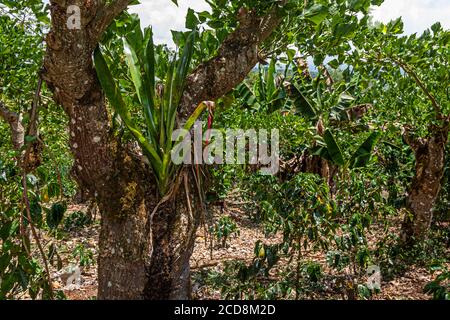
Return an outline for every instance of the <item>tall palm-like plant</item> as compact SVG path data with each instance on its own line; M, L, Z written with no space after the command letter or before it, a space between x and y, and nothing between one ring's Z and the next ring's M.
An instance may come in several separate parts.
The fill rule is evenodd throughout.
M166 195L177 171L177 167L171 162L171 154L174 147L174 141L172 141L172 133L176 125L176 118L191 60L193 54L196 31L191 32L187 39L184 48L181 52L176 53L169 65L164 79L159 84L155 70L156 60L152 29L147 27L143 33L137 23L133 31L123 37L123 46L133 90L136 94L144 116L144 133L131 115L130 108L123 98L120 89L100 48L95 49L94 61L100 83L111 106L120 117L124 125L130 132L142 149L144 155L148 158L156 178L161 196ZM184 129L190 130L195 121L206 108L210 108L211 104L201 103L184 125Z

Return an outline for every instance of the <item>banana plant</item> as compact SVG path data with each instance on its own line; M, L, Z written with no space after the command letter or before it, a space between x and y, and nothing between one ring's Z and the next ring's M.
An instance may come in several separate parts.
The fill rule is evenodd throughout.
M276 60L274 57L267 68L261 67L259 69L258 75L253 85L246 83L242 83L237 89L243 105L250 107L257 111L264 110L270 113L281 110L285 107L287 100L287 96L286 91L280 78L277 79L276 66Z
M144 121L138 125L130 110L132 105L126 103L121 93L118 79L114 79L110 68L113 61L107 57L98 46L94 53L94 61L99 81L112 108L120 117L123 124L129 131L141 148L144 154L148 159L156 179L161 196L167 194L171 183L174 179L178 168L171 162L171 153L174 147L174 141L172 141L172 133L176 125L176 118L185 83L193 53L196 31L190 33L182 51L175 54L167 69L164 79L159 80L156 74L155 46L153 40L153 33L151 28L146 28L143 33L139 24L135 24L132 31L123 36L123 51L125 55L133 93L137 95L138 105L144 116ZM189 130L205 109L211 108L211 104L201 103L184 125L184 129Z
M371 133L365 140L348 159L345 158L340 145L330 129L324 129L324 122L331 127L338 128L353 122L348 113L356 108L366 106L366 105L355 106L357 98L351 94L351 90L360 79L356 76L349 80L335 83L333 79L328 79L336 87L331 90L326 82L327 76L323 74L313 78L309 76L300 75L302 70L298 70L294 75L290 97L293 101L294 107L293 111L297 114L311 121L312 124L316 124L316 130L320 123L321 133L316 134L313 146L310 150L313 155L319 156L333 163L338 166L352 169L357 168L365 167L370 160L374 148L381 134L376 131ZM352 125L353 129L358 128L358 131L367 127L358 125L356 127Z
M377 131L371 133L368 137L356 150L351 156L350 158L346 159L345 158L340 145L334 136L331 130L327 129L324 133L322 142L321 140L317 147L313 148L313 155L317 155L339 166L352 169L365 167L370 161L374 148L377 143L381 133Z

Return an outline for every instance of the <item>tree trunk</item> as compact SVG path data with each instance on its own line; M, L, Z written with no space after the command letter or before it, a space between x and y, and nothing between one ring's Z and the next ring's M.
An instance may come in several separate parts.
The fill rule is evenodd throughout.
M407 208L409 212L406 216L402 228L402 237L404 242L410 243L414 240L421 240L425 238L430 228L433 217L433 208L439 195L441 188L441 181L443 177L445 166L445 149L448 138L448 124L441 128L434 127L431 131L432 135L425 139L415 139L405 138L414 151L416 160L415 173L407 200Z
M170 200L162 204L151 170L142 160L142 155L132 146L124 146L111 129L111 121L92 61L92 54L107 27L127 6L132 0L99 1L50 0L52 27L46 38L47 50L44 61L43 78L53 93L55 101L62 106L69 119L70 146L75 160L72 172L80 188L86 191L97 202L102 221L99 243L98 274L99 288L98 299L186 299L190 297L189 259L193 250L195 235L199 222L200 207L199 203L192 205L195 199L188 199L190 192L185 189L197 190L187 178ZM258 17L255 12L240 16L240 25L223 43L217 56L197 67L188 78L180 108L181 118L185 118L200 102L219 98L241 82L258 61L259 44L265 40L280 23L282 18L275 9L263 17ZM80 10L80 28L68 29L73 13L68 12L69 5L77 5Z
M72 172L80 187L96 199L101 217L101 231L99 243L98 274L99 286L98 299L189 299L189 258L193 249L197 217L186 219L187 212L186 197L181 188L175 199L161 206L156 212L152 223L149 218L160 200L159 194L151 170L142 160L132 146L122 146L122 142L115 137L110 128L110 116L106 107L104 96L93 68L91 55L94 45L89 43L89 36L82 30L60 35L55 34L58 30L50 32L47 38L48 50L45 61L45 70L43 77L54 94L55 99L63 108L69 118L70 147L75 160ZM59 43L64 40L84 45L63 46ZM54 19L63 19L66 15L58 16L58 7L53 9Z
M195 236L198 226L199 220L199 209L192 217L189 212L186 197L180 196L183 199L177 199L175 203L169 203L155 215L153 222L154 226L153 231L153 250L152 259L146 270L147 277L144 289L144 298L152 300L157 299L165 299L186 300L191 298L190 265L190 258L193 252L195 240Z
M190 298L190 275L189 260L193 250L195 237L199 219L199 211L189 212L189 207L183 186L174 198L160 205L150 221L153 211L158 204L160 200L156 189L143 193L130 184L126 194L116 195L121 197L120 203L116 203L119 212L127 214L122 216L110 213L111 208L110 204L101 206L102 220L100 239L99 244L100 250L98 262L99 286L98 299L137 299L166 300L171 299L184 300Z

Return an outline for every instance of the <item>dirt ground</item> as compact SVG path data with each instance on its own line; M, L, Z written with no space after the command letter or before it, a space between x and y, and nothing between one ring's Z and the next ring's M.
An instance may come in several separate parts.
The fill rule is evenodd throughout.
M95 263L97 252L97 243L100 227L98 221L92 225L70 233L65 238L69 240L60 240L62 263L64 267L61 271L52 273L53 285L55 289L63 290L67 298L71 300L78 300L95 299L97 292L97 272ZM191 260L191 268L194 273L203 270L222 270L225 262L236 260L251 262L254 256L254 244L258 239L267 244L274 244L281 241L282 234L267 238L261 229L237 210L231 210L226 213L235 221L239 228L240 234L229 239L227 247L223 248L215 244L211 246L210 241L203 228L198 231L195 250ZM425 268L413 267L401 276L389 281L382 281L381 292L375 295L372 299L381 300L425 300L431 297L423 293L423 287L435 277ZM80 243L93 254L90 265L80 268L81 273L80 282L67 286L67 277L80 261L71 254ZM220 291L205 286L193 280L193 294L195 299L221 299ZM320 263L323 269L327 273L326 259L325 254L320 252L307 252L304 258ZM312 295L310 299L343 299L346 297L332 292L328 293L322 291L321 295ZM69 212L86 210L83 206L71 206Z
M70 233L65 240L61 241L63 248L61 256L64 268L58 272L54 272L52 276L55 289L62 289L68 299L75 300L95 299L97 292L97 272L95 262L97 251L97 243L100 227L98 221L92 225ZM267 238L260 228L237 210L231 210L223 213L230 215L239 227L240 235L230 238L226 249L216 245L210 246L209 237L205 237L205 230L201 228L197 235L195 250L191 260L191 268L194 273L203 270L222 270L224 262L235 260L251 262L254 257L254 245L256 241L260 240L267 244L274 244L281 241L282 234ZM435 277L426 268L412 267L401 276L389 281L382 280L381 291L372 298L376 300L427 300L431 297L423 293L423 287ZM91 265L81 268L81 283L67 286L65 282L68 274L67 270L76 266L77 261L70 254L74 249L80 242L93 253L93 260ZM198 283L194 280L192 284L193 288L193 298L198 299L221 299L220 292ZM332 275L326 264L325 254L320 252L306 252L303 258L320 263L326 275ZM344 299L345 296L331 292L309 297L312 299ZM71 206L69 212L85 209L79 206Z

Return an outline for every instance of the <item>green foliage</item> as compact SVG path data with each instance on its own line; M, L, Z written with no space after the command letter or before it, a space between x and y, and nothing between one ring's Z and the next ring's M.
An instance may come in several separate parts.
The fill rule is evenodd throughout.
M342 61L353 68L349 73L358 74L364 80L361 84L366 88L365 93L366 98L377 102L378 117L397 125L397 129L400 125L412 128L418 137L427 135L429 124L433 123L437 125L441 124L440 114L444 116L450 114L448 88L449 79L448 66L448 59L450 35L449 30L444 30L438 22L421 35L414 34L406 36L402 35L403 29L403 23L400 18L387 24L378 24L364 30L354 39L355 49Z
M344 159L342 155L342 152L333 135L329 129L325 130L324 138L327 148L327 152L330 160L336 164L339 165L343 166L345 164Z
M85 213L81 211L75 211L66 217L63 222L63 229L67 232L78 230L83 228L91 224L92 222L92 218L90 217Z
M332 132L328 128L324 135L324 140L326 147L320 146L316 148L313 154L318 155L326 159L331 161L335 164L341 166L345 166L352 169L365 167L370 161L372 156L373 150L380 136L380 132L375 132L371 133L368 137L355 151L348 160L344 160L344 154L341 149Z
M287 94L283 84L284 79L283 76L277 74L276 69L277 62L276 59L272 59L268 67L269 68L261 67L259 69L258 76L252 85L245 82L240 85L237 89L237 94L242 105L251 108L251 110L258 112L267 112L271 113L277 111L285 109L287 102Z
M226 130L219 128L240 129L244 130L253 129L257 130L264 129L269 131L273 129L279 129L280 135L280 155L283 160L288 160L303 152L313 135L307 123L303 120L291 114L283 115L278 111L268 115L264 112L250 112L245 108L240 108L240 104L233 107L218 109L215 118L215 126L220 130ZM249 173L251 166L246 165L242 166L236 165L226 165L222 166L215 166L210 170L212 178L211 188L210 192L216 194L218 198L225 198L228 192L235 188L242 189L242 184L247 182L253 177ZM246 189L240 190L245 194Z
M304 267L303 269L306 274L311 282L317 283L323 275L321 265L316 262L307 262Z
M261 216L266 222L266 231L272 233L279 231L283 232L285 244L293 248L294 252L303 248L307 249L310 245L327 248L328 236L332 234L334 227L333 223L334 215L334 208L329 198L329 191L327 185L323 183L319 177L311 174L297 174L292 180L277 184L272 177L261 176L255 177L258 182L255 187L255 197L257 201L261 206Z
M38 18L33 12L38 13L38 16L47 15L38 7L43 7L41 1L24 1L32 4L33 11L26 9L29 6L25 3L13 1L0 1L0 12L2 12L0 19L0 55L2 59L0 66L0 98L4 103L6 99L14 104L18 108L15 110L25 111L23 106L29 106L32 99L37 82L37 77L43 56L44 46L42 41L45 30L44 25L37 20ZM2 5L7 5L10 14L4 14L4 9Z
M207 200L224 199L233 191L245 200L244 210L268 236L281 235L277 243L255 242L252 261L228 261L222 271L212 271L205 275L207 283L220 290L224 298L255 299L292 299L324 297L331 278L343 284L333 288L339 295L351 290L353 298L370 299L377 293L363 283L368 265L379 265L386 280L399 276L413 266L424 267L436 273L435 278L423 290L435 299L449 299L448 249L449 245L450 177L448 150L442 188L428 239L407 248L402 245L398 228L405 213L406 200L414 173L415 156L402 138L404 128L410 129L414 137L428 137L432 125L443 126L450 113L449 79L450 33L437 23L422 34L404 35L402 20L373 24L370 17L370 5L380 5L382 0L318 0L314 1L208 0L212 12L187 11L185 26L189 31L171 31L177 50L153 43L152 28L142 29L136 15L122 14L108 29L94 55L98 77L111 106L114 133L122 139L137 142L148 160L162 196L167 195L179 169L169 159L173 150L172 131L180 126L177 116L186 78L194 66L215 56L224 40L238 27L240 19L251 10L261 17L270 12L284 17L282 24L259 48L261 62L241 85L217 101L216 127L223 129L279 129L281 160L291 171L272 176L257 175L255 166L214 166L211 170L213 181ZM62 269L63 263L56 240L93 223L90 216L82 212L66 214L68 199L77 189L70 177L72 159L68 152L67 117L47 98L50 94L44 86L39 109L40 137L44 142L42 166L25 176L30 216L24 203L22 175L16 163L19 153L12 148L7 124L0 122L0 299L17 299L27 294L33 299L51 297L43 260L28 232L33 225L47 241L43 244L46 257L53 268ZM0 0L0 100L23 117L23 126L29 123L27 111L32 101L45 48L43 38L48 29L48 5L39 0L14 1ZM232 235L239 236L238 225L225 215L210 230L224 248ZM304 160L318 156L328 161L330 178L305 172ZM94 265L94 251L82 242L69 255L82 266ZM201 104L183 126L188 130L210 105ZM317 252L326 257L326 265L310 259ZM306 71L298 62L297 51L308 64ZM362 114L352 115L355 108L370 105ZM59 290L54 298L66 299ZM38 137L27 137L28 142Z
M107 61L98 47L94 54L94 60L99 80L108 99L113 109L119 116L150 162L162 197L167 193L176 173L176 169L171 160L174 143L171 136L176 126L176 119L180 102L184 88L184 84L189 70L197 31L191 32L181 52L171 57L160 83L157 76L156 64L160 57L153 43L153 33L151 28L147 28L142 32L138 18L130 15L132 23L131 27L124 35L123 49L125 54L128 67L128 74L133 84L131 90L137 97L137 101L130 101L126 102L121 93L120 83L114 78L108 65L112 65L112 60ZM186 122L183 128L189 130L200 115L208 106L203 102ZM145 120L140 124L144 129L145 134L141 130L136 118L131 116L131 108L129 104L138 103ZM163 85L163 90L159 91Z
M377 243L377 247L374 252L374 257L380 266L384 278L391 279L402 274L412 266L419 266L433 271L434 269L439 270L440 266L445 264L449 258L448 248L450 243L450 237L449 230L437 225L430 230L428 240L417 243L409 247L405 247L399 240L399 236L394 234L389 234Z
M438 202L437 203L435 208L436 214L436 221L450 221L450 210L447 209L450 208L450 157L446 157L446 163L444 172L444 176L442 182L442 187ZM448 155L450 150L450 146L448 146L446 150L446 154Z
M65 203L54 203L51 208L47 212L46 216L46 220L47 224L50 229L56 229L59 225L63 219L65 211L67 210L67 207Z
M220 243L223 248L227 247L226 246L227 241L232 235L239 236L240 232L238 228L236 223L229 217L227 216L223 216L218 220L214 226L212 226L210 232L215 236L216 240Z
M21 180L16 175L15 166L0 163L0 176L4 177L0 184L0 300L9 299L13 299L27 292L31 298L36 299L40 293L45 297L49 296L49 288L45 272L38 255L29 256L28 252L33 248L29 239L22 237L21 230L21 219L24 219L23 226L25 227L30 224L26 217L23 209L17 205L21 203L22 197ZM35 196L32 201L30 213L33 223L37 227L43 227L42 222L42 209L39 197ZM30 190L35 187L32 183L36 181L29 176L28 182Z
M85 246L85 244L81 243L74 248L74 249L72 253L72 257L78 261L76 262L80 265L78 266L87 267L93 265L94 261L94 256L93 251Z
M441 267L436 267L438 268L434 268L434 271L441 270L441 273L432 281L426 285L423 292L432 295L434 300L450 300L450 272L444 269L443 271Z
M22 298L26 295L32 299L48 299L52 296L44 266L43 257L30 230L31 222L43 238L51 240L41 243L44 253L49 252L55 257L56 248L53 241L56 233L52 228L58 224L63 210L56 208L65 196L70 196L74 190L74 184L69 174L72 163L72 159L68 153L66 126L66 119L59 108L49 100L50 93L43 86L39 106L40 138L43 142L42 159L43 164L34 172L27 174L26 179L31 220L29 219L23 195L22 173L16 162L22 150L16 152L12 147L9 127L0 118L0 300ZM43 40L48 28L48 7L39 0L0 1L0 99L8 108L22 116L22 124L26 128L30 120L28 114L37 86L39 71L41 67L45 48Z

